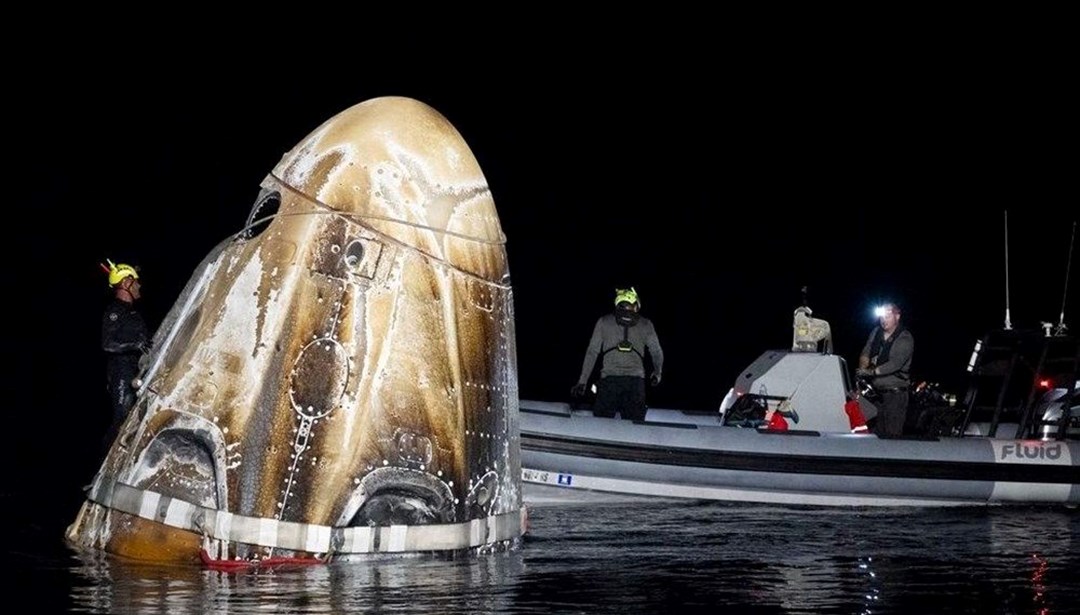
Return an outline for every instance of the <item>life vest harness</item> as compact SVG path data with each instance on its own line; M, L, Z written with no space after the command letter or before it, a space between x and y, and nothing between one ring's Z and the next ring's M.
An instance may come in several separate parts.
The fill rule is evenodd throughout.
M644 362L644 356L641 351L635 348L628 338L629 336L629 325L623 325L623 339L614 347L605 349L601 356L603 356L612 351L615 350L622 352L634 352L640 360Z
M884 339L884 330L880 327L876 330L874 338L871 343L870 355L873 359L871 365L876 366L886 363L889 359L890 352L893 344L905 330L903 326L898 325L888 340ZM908 370L902 369L892 374L908 383L910 380L910 376Z

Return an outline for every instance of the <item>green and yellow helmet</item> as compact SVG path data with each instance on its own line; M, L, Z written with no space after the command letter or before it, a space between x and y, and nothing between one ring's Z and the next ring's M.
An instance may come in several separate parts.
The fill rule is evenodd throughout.
M635 289L632 287L628 289L616 289L615 304L617 307L621 302L626 302L640 306L640 302Z
M132 266L124 263L118 264L114 264L111 260L107 259L105 264L101 264L102 269L108 274L108 279L110 287L114 287L127 277L131 277L138 280L139 276L137 270Z

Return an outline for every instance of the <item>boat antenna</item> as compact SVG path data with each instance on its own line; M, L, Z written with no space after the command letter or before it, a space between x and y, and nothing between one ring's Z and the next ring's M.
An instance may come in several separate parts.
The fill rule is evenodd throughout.
M1062 304L1058 325L1055 331L1055 335L1065 335L1067 328L1064 321L1066 302L1068 291L1069 276L1071 267L1073 248L1075 239L1076 227L1076 221L1074 220L1072 226L1072 232L1070 240L1070 244L1067 257L1065 279Z
M1007 210L1004 212L1005 246L1005 317L1004 330L1012 330L1010 315L1009 298L1009 280L1008 257L1008 233Z

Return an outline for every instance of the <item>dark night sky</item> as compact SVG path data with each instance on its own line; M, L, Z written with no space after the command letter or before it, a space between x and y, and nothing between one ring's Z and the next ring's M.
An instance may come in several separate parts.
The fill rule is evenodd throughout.
M24 413L59 413L67 418L71 442L105 429L104 380L98 342L100 312L108 293L98 262L107 257L143 267L144 313L156 325L209 248L242 225L263 179L283 154L323 121L351 105L379 95L406 95L424 101L445 115L468 141L489 181L506 235L515 299L521 396L564 400L577 375L594 320L609 309L616 285L635 285L667 355L664 383L650 393L652 406L714 409L739 371L762 351L791 344L791 317L806 284L814 314L831 322L837 351L852 360L873 323L869 308L883 298L897 299L916 338L915 376L960 385L973 340L1005 319L1004 212L1008 210L1012 321L1027 327L1059 318L1072 222L1077 216L1074 161L1059 153L1064 144L1075 144L1075 107L1051 67L1012 61L910 63L897 57L838 61L787 56L750 63L680 58L676 49L622 69L600 57L518 63L485 55L449 56L421 71L407 65L317 70L221 62L173 63L149 73L133 60L114 63L76 55L61 67L21 67L8 155L16 158L7 259L15 278L9 289L15 368L6 386ZM1077 258L1074 250L1066 321L1080 328Z

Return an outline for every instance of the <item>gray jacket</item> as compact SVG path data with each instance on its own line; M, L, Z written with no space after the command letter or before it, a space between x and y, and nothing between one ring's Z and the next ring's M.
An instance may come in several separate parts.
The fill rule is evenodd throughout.
M871 355L871 348L875 337L880 327L875 327L871 332L860 355L868 357L874 374L871 383L876 389L906 388L910 382L910 372L914 349L914 339L912 334L905 328L900 331L893 341L888 353L887 360L882 363L877 363L877 357Z
M649 319L639 316L637 323L625 328L618 323L614 314L607 314L597 319L587 350L578 382L585 385L594 368L597 357L602 355L601 378L612 376L630 376L645 377L644 364L644 354L648 351L653 367L653 375L662 374L663 354L654 326ZM624 339L624 335L632 350L622 351L617 348Z

